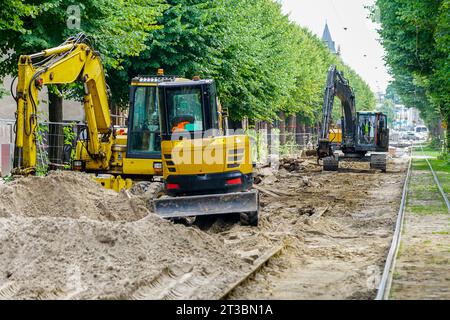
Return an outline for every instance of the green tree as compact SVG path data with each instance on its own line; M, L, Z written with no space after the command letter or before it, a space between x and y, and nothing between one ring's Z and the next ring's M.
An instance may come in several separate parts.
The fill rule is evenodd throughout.
M211 74L211 69L218 64L217 57L219 55L221 30L224 23L224 13L226 9L224 0L168 0L163 14L155 22L162 27L150 31L144 43L145 49L137 56L128 56L121 64L122 68L112 71L109 83L112 89L114 101L123 108L127 106L128 100L128 84L131 78L139 74L155 74L156 69L164 68L166 74L178 75L190 78L194 75L201 75L205 76Z
M67 38L81 32L86 34L93 40L94 48L100 52L107 71L118 69L125 58L131 55L138 55L145 47L145 40L148 36L148 32L156 28L156 19L164 7L160 1L142 0L107 0L103 1L87 0L82 1L64 0L49 0L43 1L24 0L20 1L6 1L6 11L0 17L2 31L0 35L0 54L7 57L1 62L0 73L0 79L7 75L14 75L17 71L17 62L20 55L33 53L59 45ZM71 16L70 7L75 5L78 9L80 25L71 25Z
M220 64L213 74L219 83L220 94L223 104L229 108L232 118L237 119L247 116L251 119L257 120L272 119L276 117L276 113L282 106L288 95L289 91L293 86L293 66L292 45L289 40L289 27L290 23L287 17L282 15L279 4L269 0L243 1L232 0L228 2L228 12L221 53L219 58Z
M118 68L125 57L132 55L138 55L145 47L145 40L148 36L148 32L156 28L156 19L163 7L159 1L141 0L105 0L101 1L91 0L76 1L72 0L48 0L42 1L23 0L19 1L7 1L6 9L0 16L0 25L2 29L0 36L0 56L7 56L2 62L0 68L0 80L7 75L13 75L17 73L17 63L20 55L34 53L49 48L57 46L70 36L83 32L91 38L94 49L99 51L107 71ZM62 122L62 97L58 90L74 88L73 84L65 87L49 88L49 121ZM58 125L50 125L51 137L58 137L62 135L62 127ZM54 153L49 157L59 162L61 155L58 148L50 148ZM50 146L55 146L59 144L59 140L49 142Z
M270 0L167 0L167 4L146 0L106 0L102 1L86 0L81 2L81 29L95 40L95 45L100 52L106 65L114 103L125 108L128 102L129 79L139 74L153 74L157 68L163 67L167 74L175 74L189 78L197 74L203 77L213 77L217 82L219 95L223 105L229 109L232 119L239 120L246 116L252 121L261 120L275 120L280 110L287 115L297 115L305 122L314 123L320 120L323 100L323 94L328 68L335 63L345 74L355 91L358 109L372 110L375 105L375 98L367 84L336 55L331 53L318 37L290 21L288 16L283 14L280 3ZM19 54L33 52L56 45L69 35L80 31L66 28L67 6L76 3L68 0L47 0L42 3L29 0L24 0L16 3L31 5L31 11L22 13L11 35L0 35L0 47L3 53L11 47ZM2 66L1 74L14 73L17 61L17 53L9 61L9 65Z
M386 61L394 78L393 85L406 106L419 108L422 116L430 127L438 127L440 120L436 117L438 113L444 122L450 123L450 67L449 63L450 43L450 0L377 0L376 4L379 8L381 27L380 34L383 45L387 51ZM450 137L450 130L447 130L447 141Z
M7 14L0 18L3 31L0 36L0 49L2 54L9 53L9 57L2 63L1 76L15 71L19 55L32 53L58 45L67 38L81 31L88 35L93 40L101 54L106 67L118 67L123 57L130 55L138 55L145 47L144 41L147 37L149 31L156 28L156 18L163 9L160 1L142 0L107 0L103 1L87 0L82 1L64 0L51 0L41 1L23 0L21 1L8 1L11 11L19 10L19 14L15 15L11 23ZM70 24L71 12L67 9L74 5L78 7L80 22L79 26Z
M37 6L29 4L25 4L23 0L2 0L2 9L0 13L0 31L18 31L23 32L26 30L23 25L24 23L24 18L33 16L37 11Z
M27 17L33 16L37 10L35 6L31 5L24 4L22 0L4 0L2 4L2 9L0 12L0 33L9 32L13 31L16 32L24 32L26 31L23 26L23 19ZM1 74L7 74L6 66L8 58L0 56L0 81L4 80ZM0 53L6 56L8 48L0 43ZM0 85L0 98L8 92Z

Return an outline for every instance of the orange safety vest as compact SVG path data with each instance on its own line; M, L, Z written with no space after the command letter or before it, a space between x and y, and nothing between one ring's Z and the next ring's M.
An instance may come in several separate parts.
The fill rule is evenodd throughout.
M185 129L185 125L191 123L188 121L183 121L185 122L181 122L172 128L172 132L179 131L184 131Z

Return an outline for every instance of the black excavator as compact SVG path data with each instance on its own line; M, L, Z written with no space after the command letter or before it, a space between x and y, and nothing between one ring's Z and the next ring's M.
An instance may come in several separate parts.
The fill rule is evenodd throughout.
M376 169L386 172L386 157L389 146L389 130L387 127L387 118L385 114L378 112L356 112L355 97L353 90L343 73L338 71L336 66L334 65L329 68L324 97L322 126L318 136L317 153L318 160L323 159L323 171L338 171L340 161L349 161L370 162L371 169ZM335 97L338 97L341 102L342 113L342 117L340 121L340 129L331 128L332 118L332 114Z

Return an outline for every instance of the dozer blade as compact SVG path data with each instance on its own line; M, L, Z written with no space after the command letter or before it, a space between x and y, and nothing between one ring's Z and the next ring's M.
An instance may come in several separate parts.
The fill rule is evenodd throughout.
M193 196L173 197L162 198L154 201L154 209L156 214L164 218L173 218L193 216L223 214L247 212L257 212L259 207L258 198L258 190L253 190L245 192L228 193L222 194L214 194Z

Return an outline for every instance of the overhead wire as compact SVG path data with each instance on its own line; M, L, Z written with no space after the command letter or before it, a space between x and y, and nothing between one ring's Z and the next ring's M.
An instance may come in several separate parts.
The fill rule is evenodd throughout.
M333 10L336 16L337 17L341 27L345 30L347 30L347 28L343 22L343 20L342 20L340 15L334 3L334 0L330 0L332 7Z

